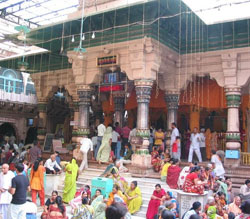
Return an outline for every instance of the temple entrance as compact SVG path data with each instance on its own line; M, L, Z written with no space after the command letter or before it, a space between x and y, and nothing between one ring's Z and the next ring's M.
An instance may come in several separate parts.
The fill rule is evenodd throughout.
M29 144L33 143L33 141L37 139L37 128L33 127L30 127L27 132L27 135L25 140L25 144Z
M70 126L71 116L71 112L69 107L69 103L71 100L71 98L68 93L64 88L59 88L53 94L48 103L47 108L47 133L51 133L55 134L55 138L60 139L61 139L62 143L69 143L71 139L72 135L72 127Z
M12 136L17 137L17 135L16 130L13 124L6 122L7 123L3 123L0 127L0 139L1 141L4 140L5 135L6 136L10 137Z

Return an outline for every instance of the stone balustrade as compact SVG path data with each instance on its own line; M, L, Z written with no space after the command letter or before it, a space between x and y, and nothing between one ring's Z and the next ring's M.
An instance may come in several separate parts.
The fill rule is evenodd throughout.
M5 90L1 90L0 88L0 101L5 101L18 102L22 103L37 104L37 98L35 94L26 95L22 93L21 94L6 92Z

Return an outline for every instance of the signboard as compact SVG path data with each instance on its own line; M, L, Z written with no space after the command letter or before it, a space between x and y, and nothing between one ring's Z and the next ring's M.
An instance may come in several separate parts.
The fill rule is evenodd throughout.
M109 66L118 65L118 55L109 55L111 56L100 57L99 56L96 60L97 63L96 64L97 67L104 67Z
M52 150L54 135L55 134L47 133L45 139L44 144L43 151L51 152Z
M109 85L111 86L100 86L100 92L108 92L112 90L113 91L120 91L124 90L124 89L123 85L111 85L113 86Z

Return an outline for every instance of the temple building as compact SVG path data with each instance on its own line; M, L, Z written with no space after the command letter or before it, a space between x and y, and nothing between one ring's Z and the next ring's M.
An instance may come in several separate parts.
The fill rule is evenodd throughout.
M34 28L27 31L21 24L18 33L11 35L12 39L16 40L25 33L25 43L34 45L45 50L37 54L28 54L24 57L16 57L0 60L0 66L4 69L18 69L22 72L29 72L34 85L37 101L37 129L38 139L44 143L47 134L57 135L66 144L78 141L81 136L91 134L98 123L104 118L104 125L113 124L118 121L122 126L127 123L130 128L136 127L138 136L141 140L137 147L138 151L146 151L150 127L160 127L166 130L171 129L171 123L175 122L183 136L188 129L192 131L195 127L208 129L218 134L218 149L228 151L226 162L229 165L239 165L250 159L250 50L249 19L234 20L207 24L201 17L198 12L194 12L184 1L171 0L137 1L107 0L103 1L84 0L79 2L79 6L77 11L68 15L68 19L62 22ZM1 92L10 92L15 87L6 84L19 83L20 78L11 79L1 71ZM21 110L19 106L12 107L12 111ZM25 113L24 118L36 118L33 114L27 117ZM215 14L219 12L217 8Z
M1 68L0 71L0 114L1 112L0 121L0 141L4 140L4 136L13 137L18 141L22 140L28 144L33 142L36 135L36 131L37 111L37 99L35 93L34 83L31 81L30 74L26 73L21 73L17 71L10 69L5 68Z

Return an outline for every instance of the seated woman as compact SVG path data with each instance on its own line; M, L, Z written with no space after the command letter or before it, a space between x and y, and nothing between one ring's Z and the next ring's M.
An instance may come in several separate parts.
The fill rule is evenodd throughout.
M106 204L104 203L104 199L102 194L101 196L101 190L99 189L97 189L95 195L93 197L91 205L93 207L94 211L94 213L93 218L97 219L101 219L105 218L105 214Z
M124 179L126 178L121 177L117 168L115 167L113 167L112 171L111 169L112 178L114 182L114 184L117 184L122 192L125 193L128 188L128 184L126 180Z
M159 207L166 193L164 189L162 189L160 184L156 184L155 187L155 189L152 196L151 195L151 199L149 203L147 211L146 216L147 219L153 219L156 214L157 214L158 210Z
M77 208L75 210L73 214L73 215L72 219L77 219L88 218L92 218L94 214L94 210L93 207L88 204L89 202L88 197L87 199L86 197L82 199L82 205L81 205Z
M89 201L88 196L88 194L86 190L83 190L81 194L81 195L78 196L69 202L69 204L71 207L71 212L73 213L75 210L76 209L82 204L82 200L83 198L87 198Z
M181 169L178 164L179 164L179 160L177 159L172 159L172 164L173 165L169 166L168 171L167 178L166 182L171 189L177 189L178 187L178 181L181 170Z
M57 196L55 200L55 203L50 205L49 207L48 214L47 218L52 219L67 219L68 217L66 215L66 209L62 202L62 200L61 196Z
M250 217L250 200L247 200L243 202L240 208L241 208L242 212L241 214L236 217L236 219L249 219Z
M45 203L44 207L44 211L41 216L42 219L46 219L47 218L49 206L55 203L56 197L58 196L58 192L57 191L53 191L52 194L51 198L48 199Z
M228 215L230 213L234 213L235 216L237 216L241 214L242 212L240 208L241 202L241 198L238 196L237 195L234 199L233 203L229 204L228 207L227 211Z
M176 199L174 198L172 192L169 191L168 190L162 200L162 204L163 202L164 206L166 201L170 201L172 204L171 209L168 210L170 210L174 213L177 218L178 216L178 207Z
M137 181L132 181L130 187L126 192L125 195L127 199L128 210L130 214L133 214L137 212L140 208L142 204L142 197L141 192L138 186L137 185Z
M221 192L216 193L219 195L219 200L221 204L222 207L224 208L226 205L225 194L224 193L220 191Z
M200 172L200 167L198 166L194 166L196 167L193 167L190 173L186 176L185 181L183 185L183 191L188 193L192 193L203 194L204 192L204 184L207 182L202 182L200 181L198 176Z
M162 163L162 159L161 161L160 156L157 150L157 147L154 147L153 152L151 154L151 163L153 166L153 168L155 172L159 172L161 168Z
M106 202L107 206L109 206L116 202L119 202L125 205L126 205L126 198L123 194L121 190L120 190L118 185L115 184L113 187L112 191L109 195L108 199L104 200Z
M226 212L223 208L224 208L225 205L221 202L220 197L217 192L214 196L216 209L217 210L217 214L222 217L224 217L224 216Z

